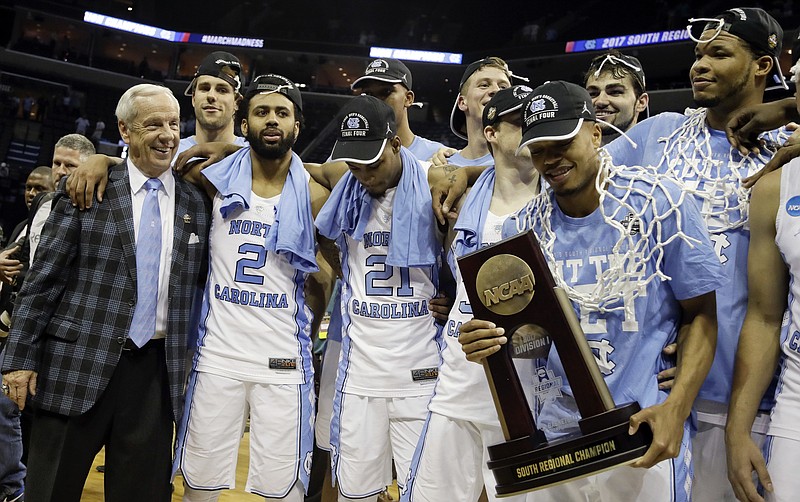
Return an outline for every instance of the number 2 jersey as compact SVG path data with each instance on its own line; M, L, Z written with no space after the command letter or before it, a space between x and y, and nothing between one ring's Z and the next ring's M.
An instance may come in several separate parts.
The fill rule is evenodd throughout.
M312 315L304 300L304 286L307 274L292 267L284 256L265 250L265 235L275 220L276 211L282 194L265 199L251 192L250 207L234 209L225 219L221 215L222 196L214 197L212 225L210 232L210 270L203 301L195 366L195 370L246 381L273 384L299 384L309 381L313 374L310 334Z

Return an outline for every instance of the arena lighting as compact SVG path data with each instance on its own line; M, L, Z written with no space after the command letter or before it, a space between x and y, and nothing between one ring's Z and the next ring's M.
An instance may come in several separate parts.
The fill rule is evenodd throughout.
M681 30L669 30L658 32L645 33L612 37L599 38L586 40L570 41L566 43L565 52L569 53L599 50L616 49L644 45L651 45L676 42L680 41L689 40L688 32L685 28Z
M370 58L391 58L403 60L424 62L448 64L462 64L463 54L419 50L392 48L375 47L370 47Z
M85 11L83 21L105 27L171 42L181 42L260 48L264 47L264 39L198 34L186 32L176 32L129 21L88 11Z

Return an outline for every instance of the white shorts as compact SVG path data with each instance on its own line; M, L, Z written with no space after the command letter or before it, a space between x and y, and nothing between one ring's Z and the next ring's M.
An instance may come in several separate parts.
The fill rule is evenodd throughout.
M680 452L676 458L665 460L648 469L623 466L585 478L575 480L538 491L528 493L528 502L550 502L581 501L604 502L686 502L690 500L692 478L691 459L691 446L688 425L685 425Z
M187 404L178 437L179 460L184 479L191 488L203 490L216 490L234 487L239 445L248 416L250 417L250 462L246 491L266 497L281 498L287 495L298 480L307 488L313 448L314 399L312 383L297 385L277 384L273 385L240 381L208 373L192 371L187 392Z
M335 340L329 337L326 342L326 345L320 377L315 434L317 446L322 450L330 451L330 428L336 384L338 364L341 348L341 341Z
M727 476L727 462L725 442L725 428L723 424L698 421L696 434L692 439L692 445L694 468L694 480L692 488L692 502L709 502L732 501L736 500L732 487ZM758 413L754 430L765 430L764 426L769 418L768 414ZM752 431L750 435L757 446L762 447L766 437L765 434ZM724 424L724 415L721 420Z
M768 471L773 484L773 494L765 493L766 502L796 502L800 493L800 478L798 474L798 465L800 465L800 441L776 436L768 436L764 448Z
M341 494L349 498L362 498L374 495L385 489L392 481L391 460L394 459L399 484L406 479L410 463L425 422L430 396L399 397L395 398L369 397L337 392L331 428L332 464L337 485Z
M488 500L492 502L499 500L514 502L521 502L527 500L525 494L499 499L495 496L495 478L487 466L488 456L487 447L505 441L500 426L492 426L454 419L431 412L418 444L404 489L401 493L401 502L438 502L446 500L469 502L476 502L485 486Z

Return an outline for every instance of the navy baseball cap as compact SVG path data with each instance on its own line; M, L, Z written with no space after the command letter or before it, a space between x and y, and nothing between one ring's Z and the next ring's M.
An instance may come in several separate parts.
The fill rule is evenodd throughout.
M786 89L788 88L780 68L779 59L782 47L783 31L778 22L769 14L761 8L754 8L746 7L729 9L711 19L706 18L690 19L687 29L691 39L699 43L706 43L711 41L723 31L735 36L746 42L755 52L769 55L773 60L773 66L772 75L775 85L767 85L767 90L780 87ZM703 38L702 33L709 30L714 32L713 36Z
M365 80L375 80L390 83L398 83L412 91L412 74L405 64L396 59L386 58L372 60L366 67L362 76L355 80L351 86L351 89L356 89L362 86Z
M394 112L388 105L378 98L366 95L354 97L339 113L340 127L336 142L331 153L331 160L367 164L373 163L381 156L388 141L396 136L397 130Z
M485 66L499 66L504 70L510 82L513 74L509 69L507 64L502 59L495 57L487 57L470 63L466 68L459 83L459 93L452 108L450 118L450 127L452 132L461 139L468 140L466 129L466 117L463 111L458 108L458 97L461 96L461 91L468 78Z
M183 95L192 96L196 80L200 76L210 76L222 79L231 85L236 92L241 92L242 80L241 76L242 68L239 59L232 54L224 51L215 51L206 56L202 61L193 77L193 78Z
M483 128L494 124L503 116L521 109L526 99L534 89L524 85L516 85L499 91L498 91L484 107L482 118Z
M584 121L596 121L595 113L590 96L584 87L566 81L549 81L534 89L527 99L523 106L522 125L522 139L517 152L531 143L542 141L556 141L569 139L577 135Z
M256 77L246 90L245 97L251 97L257 94L268 94L277 92L284 95L296 105L298 109L302 112L302 99L301 94L297 85L286 77L275 74L264 74Z

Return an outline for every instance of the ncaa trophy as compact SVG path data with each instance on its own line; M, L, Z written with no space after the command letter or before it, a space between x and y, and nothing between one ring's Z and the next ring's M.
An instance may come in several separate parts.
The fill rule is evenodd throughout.
M460 257L458 262L475 318L488 320L503 328L509 341L499 351L482 360L506 442L488 447L490 467L497 481L496 492L500 497L544 488L632 462L644 455L652 440L652 431L646 423L641 424L636 434L628 435L629 418L641 409L637 402L616 406L598 367L569 299L563 289L557 287L533 232L529 231ZM552 341L560 357L581 417L579 424L580 432L548 442L543 432L537 428L512 358L515 353L528 352L542 358L547 356ZM535 386L539 392L558 391L547 386L552 383L546 380Z

